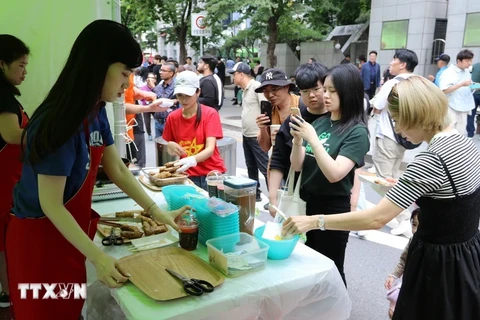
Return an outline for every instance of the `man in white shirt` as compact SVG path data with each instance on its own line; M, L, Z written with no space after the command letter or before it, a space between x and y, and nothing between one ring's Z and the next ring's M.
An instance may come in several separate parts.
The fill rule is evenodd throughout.
M389 177L396 178L400 177L400 166L404 156L405 148L396 142L387 108L387 99L394 85L400 81L399 77L403 78L407 78L413 74L414 69L418 63L417 55L413 51L406 49L398 49L390 63L389 69L390 73L396 77L384 83L379 92L375 97L374 108L380 112L379 121L376 134L375 149L373 160L377 174L381 177L385 178Z
M449 108L448 113L455 129L461 134L465 134L466 130L468 113L472 111L475 106L474 98L471 89L468 87L472 84L471 75L468 69L472 65L472 61L474 56L473 52L469 50L462 50L457 54L456 65L452 64L444 71L440 80L440 89L446 94L449 101Z
M387 106L387 99L394 85L402 80L398 78L407 78L412 75L415 68L418 64L418 58L415 52L407 49L398 49L390 63L389 69L390 73L396 77L384 83L379 92L375 97L374 107L377 113L380 112L376 135L373 159L377 175L384 178L390 177L397 178L401 175L400 166L404 158L405 148L396 142ZM398 235L404 234L411 237L410 215L410 211L404 209L393 221L391 234Z
M255 91L261 84L253 79L252 71L248 64L241 62L237 62L232 69L226 71L232 75L234 84L243 89L242 108L242 124L243 146L246 164L249 178L257 181L257 201L261 201L261 195L258 170L263 174L267 184L267 165L269 160L268 153L262 150L258 141L259 128L256 123L257 116L260 115L260 105L261 101L267 101L263 93L256 93Z

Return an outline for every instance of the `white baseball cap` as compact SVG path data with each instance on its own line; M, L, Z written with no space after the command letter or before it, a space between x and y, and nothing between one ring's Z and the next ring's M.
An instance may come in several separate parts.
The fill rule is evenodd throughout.
M200 89L199 80L197 74L191 71L184 71L179 73L176 77L175 81L175 85L174 94L185 94L189 96L193 96L197 90L199 87Z

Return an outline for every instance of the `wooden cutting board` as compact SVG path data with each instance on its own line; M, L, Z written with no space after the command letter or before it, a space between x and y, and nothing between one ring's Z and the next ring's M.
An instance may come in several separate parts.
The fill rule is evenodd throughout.
M155 300L166 301L188 296L184 290L181 282L169 274L165 269L168 268L188 278L195 278L205 280L211 283L215 288L224 282L224 276L207 263L192 253L178 247L172 247L170 248L162 248L151 250L125 257L119 260L120 267L131 275L129 279L136 287Z

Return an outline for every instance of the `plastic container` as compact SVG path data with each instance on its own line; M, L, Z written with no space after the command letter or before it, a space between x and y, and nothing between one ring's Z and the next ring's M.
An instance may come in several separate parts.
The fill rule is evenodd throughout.
M208 193L209 197L218 197L218 192L217 187L218 185L223 184L224 177L222 173L216 170L212 170L214 171L209 172L206 178L207 186Z
M238 205L240 208L240 231L253 235L255 211L256 199L256 192L257 182L251 179L240 177L232 177L224 180L225 197L225 201Z
M169 210L175 210L179 209L185 205L191 205L193 200L185 196L188 194L203 196L198 192L194 186L182 185L169 185L171 186L166 186L162 188L162 192L169 206Z
M271 240L262 238L263 233L265 229L265 226L261 226L256 229L254 233L255 238L266 243L269 247L268 254L268 258L272 260L280 260L287 259L291 254L295 248L299 238L299 235L294 236L292 239L284 240Z
M265 243L245 233L238 233L213 239L206 241L210 263L221 272L225 275L231 277L236 277L263 269L266 264L269 246Z

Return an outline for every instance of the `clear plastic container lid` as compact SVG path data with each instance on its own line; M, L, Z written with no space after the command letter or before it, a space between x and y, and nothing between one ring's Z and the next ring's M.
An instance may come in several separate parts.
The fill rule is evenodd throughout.
M224 185L229 187L233 189L241 189L245 188L256 187L257 185L257 181L248 178L238 177L234 177L224 180Z

